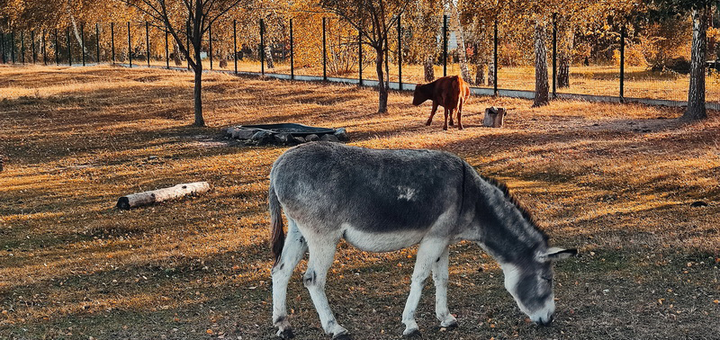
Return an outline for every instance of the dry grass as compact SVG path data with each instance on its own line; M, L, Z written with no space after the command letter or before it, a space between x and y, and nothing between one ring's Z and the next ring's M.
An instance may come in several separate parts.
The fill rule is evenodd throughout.
M286 148L238 146L220 138L220 128L228 125L292 121L320 126L347 127L354 146L443 149L460 154L483 173L503 180L535 216L557 246L577 246L584 256L557 265L558 321L550 328L538 328L528 323L502 286L502 271L475 245L464 242L451 248L450 309L459 316L460 328L452 331L437 330L434 317L432 284L428 285L418 312L418 322L427 338L469 339L510 338L606 339L717 338L720 315L720 230L720 117L713 111L708 121L687 125L678 123L679 110L640 106L558 101L544 108L530 109L530 101L474 97L465 114L466 130L441 131L438 120L430 128L423 125L429 106L411 107L409 94L391 94L389 115L375 115L376 95L370 88L250 79L214 74L206 75L205 94L207 128L190 128L192 78L189 73L106 67L69 68L0 66L0 151L6 158L0 181L0 339L150 339L219 338L266 339L272 336L266 189L270 165ZM397 339L402 331L400 316L409 285L414 249L384 254L362 253L342 243L329 280L328 294L339 320L360 339ZM197 180L208 180L215 188L207 195L129 211L114 210L115 201L122 195ZM300 339L324 338L310 299L299 278L299 268L289 288L291 318ZM505 129L480 128L482 110L491 104L510 108ZM709 203L708 207L689 207L697 199Z

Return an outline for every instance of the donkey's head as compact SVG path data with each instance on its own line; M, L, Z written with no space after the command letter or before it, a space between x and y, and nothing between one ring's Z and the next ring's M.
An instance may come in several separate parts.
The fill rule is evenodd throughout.
M545 252L536 254L532 260L516 264L511 263L501 264L505 277L505 287L513 297L522 311L529 316L532 321L541 325L548 325L552 322L555 309L554 297L552 284L553 282L553 275L552 264L554 261L567 258L578 253L575 249L548 248Z

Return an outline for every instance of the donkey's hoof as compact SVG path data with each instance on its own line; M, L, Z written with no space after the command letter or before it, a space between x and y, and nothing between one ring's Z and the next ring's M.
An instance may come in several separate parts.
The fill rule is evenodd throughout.
M448 331L453 330L459 327L457 322L453 322L446 326L440 326L440 330L444 330Z
M336 335L332 337L332 340L351 340L352 338L349 333L344 333L342 334Z
M406 334L404 332L403 336L404 338L409 339L418 339L422 338L422 333L418 330L420 329L416 329L411 331Z
M295 336L291 328L287 328L281 331L278 331L277 336L278 337L282 339L290 339L295 337Z

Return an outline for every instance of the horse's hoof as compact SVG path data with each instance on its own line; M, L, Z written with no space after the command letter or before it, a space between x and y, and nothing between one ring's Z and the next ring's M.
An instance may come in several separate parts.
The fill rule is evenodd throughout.
M290 339L295 337L295 336L291 328L287 328L283 330L278 332L277 336L282 339Z
M403 334L403 337L406 339L418 339L422 338L422 336L421 332L417 329L414 330L407 334Z
M336 335L332 337L332 340L351 340L352 338L349 333L344 333L342 334Z

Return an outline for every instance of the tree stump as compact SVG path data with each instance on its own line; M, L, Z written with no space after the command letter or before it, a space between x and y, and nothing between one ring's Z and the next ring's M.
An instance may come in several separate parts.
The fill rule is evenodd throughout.
M494 107L486 108L483 121L483 125L488 127L501 128L503 125L504 116L508 113L505 108L498 108Z
M196 182L192 183L179 184L172 187L138 193L120 197L117 203L117 208L127 210L133 208L152 204L189 195L197 194L206 192L210 190L210 185L206 182Z

